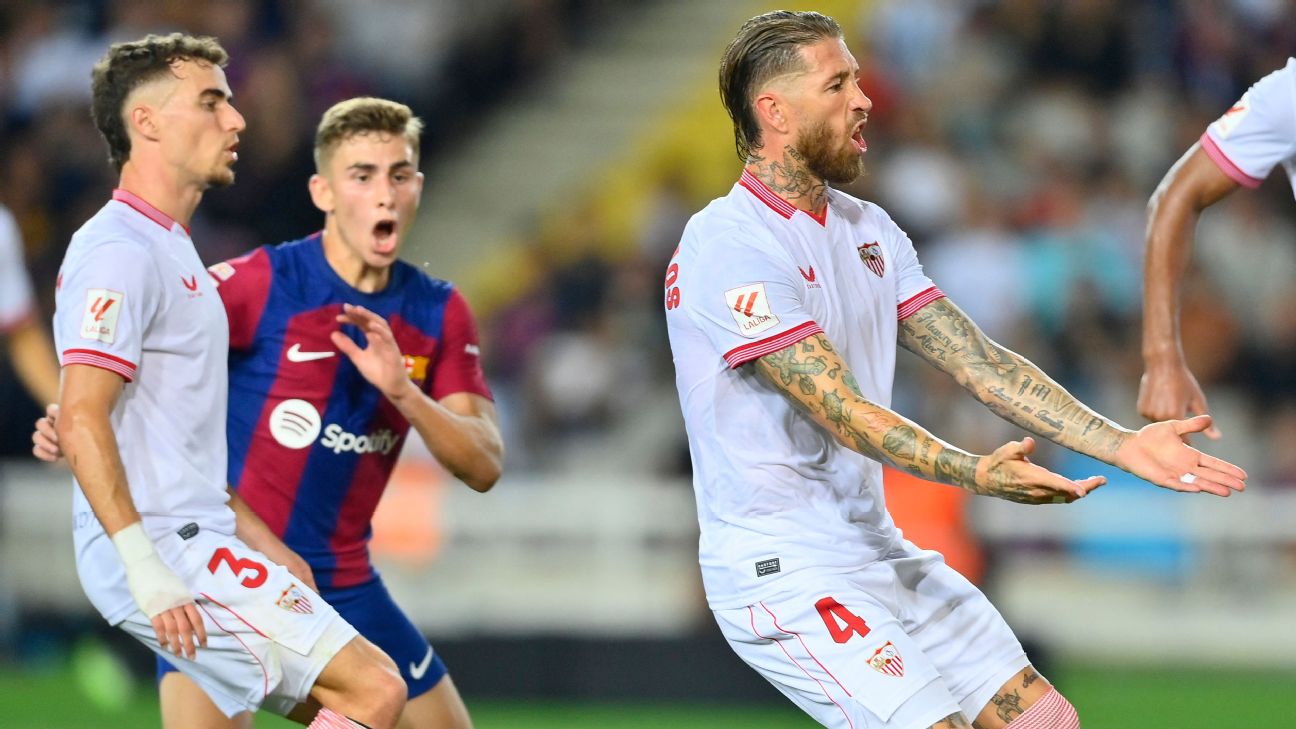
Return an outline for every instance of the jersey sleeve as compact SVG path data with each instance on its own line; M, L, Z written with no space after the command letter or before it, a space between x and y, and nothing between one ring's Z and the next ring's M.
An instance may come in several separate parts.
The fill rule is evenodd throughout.
M133 380L142 355L144 336L158 309L162 293L155 265L145 247L129 241L106 241L95 245L78 258L75 264L63 271L56 299L54 326L60 361L63 366L75 364L96 366L116 373L129 382Z
M680 307L702 332L716 352L732 369L823 331L806 310L803 298L804 290L794 263L782 260L769 248L741 239L746 233L738 229L704 243L697 257L687 264L693 270L681 271Z
M0 205L0 334L15 328L32 316L34 306L32 290L23 258L21 234L14 218L6 208Z
M241 257L215 264L208 268L226 311L230 332L230 350L247 349L251 347L269 295L273 273L267 250L263 246Z
M1207 128L1200 139L1201 147L1222 171L1240 185L1251 188L1258 187L1277 164L1296 158L1296 59L1290 59L1287 65L1257 81L1233 106Z
M897 319L904 320L928 304L945 297L944 293L934 284L924 271L911 240L905 232L887 216L881 226L888 239L889 248L894 259L896 282Z
M429 396L436 400L458 393L470 393L494 399L485 381L480 361L479 341L476 324L466 300L456 288L451 293L446 305L440 345L437 350L427 386Z

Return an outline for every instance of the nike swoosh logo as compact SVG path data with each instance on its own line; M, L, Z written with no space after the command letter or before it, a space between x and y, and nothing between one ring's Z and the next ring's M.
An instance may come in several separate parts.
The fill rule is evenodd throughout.
M286 354L288 360L295 363L308 362L328 358L334 356L335 352L331 351L310 352L302 351L300 343L295 343L289 349Z
M410 674L412 679L417 680L421 679L427 671L430 666L433 656L433 648L429 645L427 652L420 664L416 665L412 662L409 664Z

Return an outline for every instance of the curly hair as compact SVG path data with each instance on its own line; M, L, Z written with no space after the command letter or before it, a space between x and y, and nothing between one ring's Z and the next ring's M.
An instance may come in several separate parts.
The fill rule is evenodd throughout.
M176 32L163 36L151 34L140 40L113 44L92 69L92 93L91 112L93 120L108 146L109 160L118 172L130 157L131 145L123 108L127 98L133 90L170 72L171 64L178 60L200 61L223 67L228 63L228 55L215 38L191 36Z

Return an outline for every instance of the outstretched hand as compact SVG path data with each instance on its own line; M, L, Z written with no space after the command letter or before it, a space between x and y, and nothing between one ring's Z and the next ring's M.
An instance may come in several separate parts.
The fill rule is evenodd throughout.
M1119 467L1158 486L1180 492L1203 492L1225 497L1234 491L1244 491L1247 476L1244 470L1224 460L1207 455L1188 445L1185 441L1186 436L1211 430L1210 415L1199 415L1185 420L1171 420L1150 424L1130 436L1117 451L1114 463Z
M1153 421L1163 421L1183 418L1191 415L1205 415L1209 413L1206 398L1197 380L1185 364L1181 361L1170 365L1148 367L1141 378L1137 404L1139 414ZM1218 440L1222 433L1213 424L1202 431L1207 438Z
M1106 478L1099 476L1091 477L1078 481L1068 479L1030 462L1028 457L1035 449L1035 440L1029 436L1019 441L1013 441L1001 446L989 456L981 458L976 471L977 492L1020 503L1034 504L1069 503L1076 501L1106 483Z
M352 361L362 376L390 399L397 397L405 386L410 382L401 352L390 327L385 319L362 306L343 304L343 313L336 316L339 323L355 325L365 335L366 346L362 347L342 332L333 332L330 336L332 343Z

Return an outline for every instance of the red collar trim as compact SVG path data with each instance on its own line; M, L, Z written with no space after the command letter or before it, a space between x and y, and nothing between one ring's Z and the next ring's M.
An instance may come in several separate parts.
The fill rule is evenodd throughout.
M748 170L744 169L738 183L750 192L777 213L786 219L790 219L797 212L797 208L773 192L767 185Z
M827 204L820 215L802 211L778 195L763 182L744 167L744 169L738 183L754 195L765 204L785 219L791 219L797 211L804 212L822 226L826 226Z
M121 188L115 188L112 194L112 199L126 204L165 229L170 231L177 222L169 216L135 194ZM181 226L188 235L191 230L186 226Z

